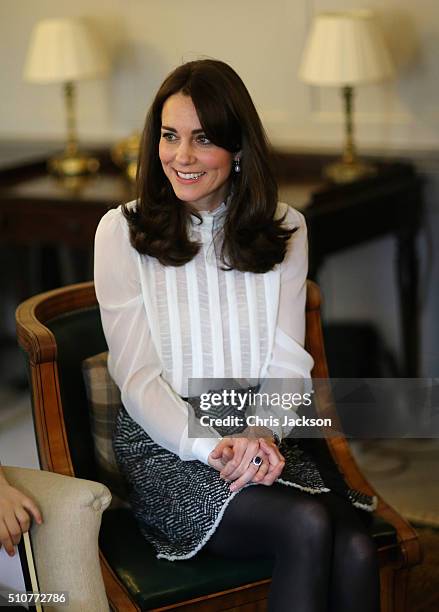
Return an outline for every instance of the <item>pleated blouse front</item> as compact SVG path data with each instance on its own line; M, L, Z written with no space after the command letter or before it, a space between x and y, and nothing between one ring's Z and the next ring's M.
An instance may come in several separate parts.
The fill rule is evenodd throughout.
M155 442L186 460L198 459L207 464L207 456L217 443L219 434L211 427L208 432L195 418L189 404L182 399L189 395L188 379L221 379L308 378L312 367L312 359L303 347L304 335L307 262L306 226L302 215L285 204L279 204L278 215L286 214L285 225L298 228L290 239L285 260L271 271L263 274L222 270L218 260L218 243L227 208L224 203L212 212L201 212L202 222L193 216L189 230L191 239L201 244L200 252L187 264L179 267L164 266L154 258L141 255L130 245L127 223L120 207L109 211L101 220L96 234L95 249L95 282L103 326L109 349L109 371L121 390L122 400L130 416L144 428ZM188 420L194 437L188 438Z

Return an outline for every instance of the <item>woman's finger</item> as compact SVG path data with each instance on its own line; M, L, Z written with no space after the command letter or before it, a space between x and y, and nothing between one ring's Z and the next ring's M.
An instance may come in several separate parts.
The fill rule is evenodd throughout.
M43 518L41 513L38 507L33 500L25 496L24 496L22 500L22 504L25 509L30 513L38 524L42 524L43 522Z
M15 515L9 512L4 518L4 522L7 530L12 541L15 546L19 543L22 533L20 525Z
M0 521L0 547L3 545L6 551L10 556L14 556L15 552L15 548L8 530L4 521Z
M256 483L258 484L262 482L266 476L269 470L269 463L268 459L264 459L258 470L252 480L252 482Z
M268 442L264 439L260 439L260 444L262 449L266 452L270 462L269 469L263 480L260 481L260 483L268 486L272 484L279 477L283 470L285 464L285 460L283 456L276 445Z
M224 439L220 440L213 450L211 452L209 456L210 457L215 460L221 458L223 452L226 447L231 445L231 438L222 438Z
M267 486L271 486L280 476L283 470L285 463L286 462L282 461L275 467L268 471L263 480L262 480L258 483Z
M271 465L276 465L280 461L284 461L284 458L279 449L275 444L271 442L267 442L267 440L263 438L258 439L262 449L267 453Z
M237 438L236 449L234 445L234 456L232 460L228 462L221 474L226 480L234 481L246 472L253 458L258 455L259 448L259 444L257 440L245 438Z
M245 438L232 438L232 446L233 456L227 463L222 470L220 475L223 479L228 480L233 480L232 476L239 468L242 462L245 451L247 446Z
M261 466L257 466L251 462L248 467L241 476L232 482L230 486L230 491L233 492L237 491L244 487L247 484L252 481Z
M30 528L31 522L31 517L27 511L23 508L19 508L15 510L15 515L21 531L23 533L27 532Z
M219 472L223 469L226 463L223 459L223 452L227 457L228 453L228 449L227 442L223 440L217 444L217 445L211 452L208 456L208 462L209 466Z
M234 455L233 450L230 446L226 446L228 447L225 447L222 453L221 460L224 466L232 459Z

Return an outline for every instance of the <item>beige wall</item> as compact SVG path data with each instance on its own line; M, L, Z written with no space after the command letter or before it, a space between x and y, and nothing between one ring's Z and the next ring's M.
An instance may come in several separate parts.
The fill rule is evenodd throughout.
M142 124L145 111L155 90L167 72L182 61L203 56L218 57L232 64L248 85L274 144L286 148L297 146L337 146L341 137L341 114L337 91L311 88L300 83L296 75L305 36L313 13L323 9L367 6L377 8L382 25L399 68L396 82L360 88L358 92L358 139L362 146L388 150L435 147L439 141L439 64L437 60L439 49L439 6L435 0L388 0L384 2L357 0L343 1L331 0L178 0L2 0L0 4L0 52L1 94L0 138L63 138L63 111L58 86L26 84L22 79L22 70L31 29L36 21L47 16L81 16L87 18L100 33L113 57L113 72L107 81L82 82L79 87L79 122L81 134L88 140L106 141L118 138Z

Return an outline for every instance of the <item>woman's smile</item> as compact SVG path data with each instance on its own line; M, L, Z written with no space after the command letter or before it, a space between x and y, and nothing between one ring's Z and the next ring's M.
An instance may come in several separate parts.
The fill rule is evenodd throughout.
M175 171L178 180L182 182L182 184L198 183L202 176L206 174L205 172L183 172L176 170Z

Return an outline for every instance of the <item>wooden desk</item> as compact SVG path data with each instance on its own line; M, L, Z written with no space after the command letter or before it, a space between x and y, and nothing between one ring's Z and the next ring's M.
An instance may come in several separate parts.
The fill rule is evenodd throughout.
M277 155L274 160L280 186L280 198L302 210L307 219L310 245L310 278L316 278L320 267L328 255L388 234L395 236L396 252L396 278L399 295L404 359L401 375L409 377L418 375L419 353L418 268L416 250L416 235L420 225L423 203L421 178L409 163L381 163L377 177L344 186L325 185L320 178L322 165L328 160L320 156L302 155ZM45 173L45 165L42 161L22 167L0 171L0 242L16 245L62 245L90 252L97 224L107 209L133 198L128 184L115 170L108 161L104 159L102 174L91 181L79 194L68 193ZM77 281L88 280L85 274L78 276Z

